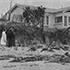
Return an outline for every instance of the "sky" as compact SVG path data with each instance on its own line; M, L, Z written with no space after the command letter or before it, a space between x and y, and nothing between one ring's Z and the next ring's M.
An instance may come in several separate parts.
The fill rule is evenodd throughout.
M0 0L0 17L2 13L3 14L7 12L10 8L10 2L12 1L12 6L16 4L16 3L19 4L24 4L29 5L38 6L43 5L44 7L53 8L57 8L66 7L70 6L70 0L4 0Z

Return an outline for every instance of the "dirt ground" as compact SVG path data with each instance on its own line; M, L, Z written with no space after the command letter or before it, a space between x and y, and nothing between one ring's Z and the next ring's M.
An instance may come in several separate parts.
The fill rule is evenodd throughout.
M51 56L55 54L59 54L63 55L66 51L60 50L53 50L56 52L50 52L46 51L40 52L41 49L37 49L37 51L31 52L32 51L27 51L29 48L26 47L22 49L23 48L19 47L18 50L14 50L14 48L8 49L10 48L5 47L5 50L3 50L0 48L0 70L70 70L70 63L59 63L44 61L45 60L41 61L36 61L22 62L23 61L19 62L9 62L11 61L15 58L3 59L2 58L1 60L2 56L11 55L15 55L17 57L24 57L22 58L27 57L29 57L37 55L48 55L49 56L50 55ZM32 54L32 55L31 56L31 54Z

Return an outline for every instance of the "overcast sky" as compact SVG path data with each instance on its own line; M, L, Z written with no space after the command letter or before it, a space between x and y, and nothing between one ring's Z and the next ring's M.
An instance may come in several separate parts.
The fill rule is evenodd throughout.
M3 13L3 14L7 11L9 10L10 6L10 2L12 1L12 6L17 3L20 4L24 4L29 5L27 4L32 5L42 5L46 7L53 8L60 8L61 6L66 7L66 6L70 6L70 0L4 0L0 0L0 14Z

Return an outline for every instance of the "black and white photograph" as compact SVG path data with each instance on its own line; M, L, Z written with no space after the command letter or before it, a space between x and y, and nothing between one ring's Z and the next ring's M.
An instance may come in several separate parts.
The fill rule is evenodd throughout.
M0 70L70 70L70 0L0 0Z

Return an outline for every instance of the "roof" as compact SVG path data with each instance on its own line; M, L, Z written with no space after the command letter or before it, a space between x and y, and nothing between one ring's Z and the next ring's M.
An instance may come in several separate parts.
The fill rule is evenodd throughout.
M47 8L46 7L45 12L49 12L53 13L57 11L57 9Z
M68 7L64 7L57 10L58 11L63 11L70 10L70 6Z
M44 7L46 8L45 11L45 12L52 13L56 13L68 10L70 10L70 7L66 7L57 9L48 8ZM39 7L37 6L26 5L16 4L6 13L10 13L11 12L18 7L22 8L24 11L25 7L30 7L35 8Z
M36 6L26 5L16 4L6 13L12 12L15 8L19 7L23 9L24 11L25 7L36 8L38 7Z
M27 5L15 4L7 13L11 12L17 7L19 7L23 9L24 11L25 7L29 7L28 6L32 8L37 8L39 6L35 6ZM46 8L45 11L46 12L56 12L58 10L56 9L48 8L44 7Z
M70 10L70 5L69 7L65 7L57 9L47 8L46 7L46 12L56 13L64 11Z

